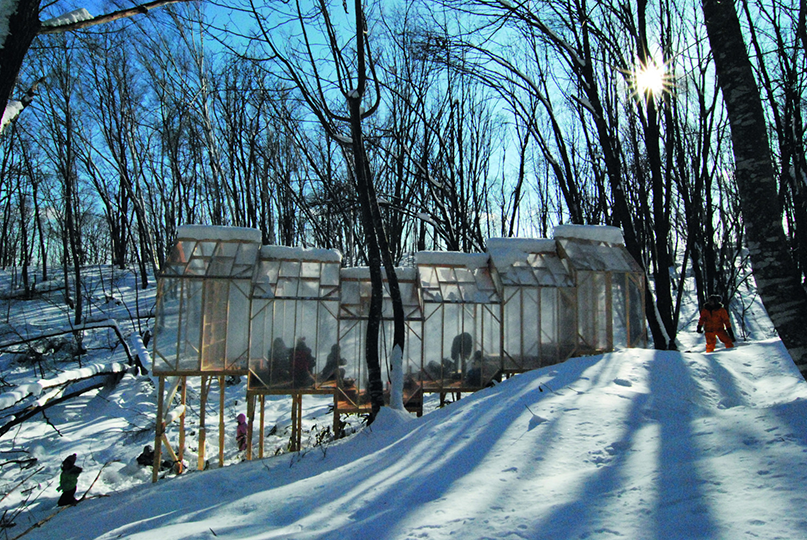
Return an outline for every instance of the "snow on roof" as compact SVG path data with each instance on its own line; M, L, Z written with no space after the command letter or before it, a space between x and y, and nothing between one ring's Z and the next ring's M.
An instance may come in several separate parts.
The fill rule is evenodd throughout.
M512 267L516 264L526 262L528 254L539 253L557 253L557 248L555 240L549 239L507 238L491 238L487 240L487 248L494 265L501 271L505 271L506 268Z
M432 266L458 266L473 269L487 266L490 256L486 253L474 253L427 251L420 251L415 254L415 260L417 265Z
M295 260L308 261L331 262L341 263L342 257L341 253L337 250L333 249L293 247L274 245L263 245L260 251L260 258L264 260Z
M370 271L369 267L353 267L351 268L344 268L340 270L340 276L343 278L357 280L370 280ZM399 281L415 281L417 278L417 269L412 267L397 267L395 269L396 275ZM382 266L382 272L385 279L386 279L386 272Z
M578 225L559 225L554 228L553 233L553 237L557 239L561 238L586 240L602 242L615 245L624 245L624 240L622 232L619 228L610 226Z
M517 250L526 253L533 253L556 252L556 248L555 241L551 239L517 238L489 238L487 241L488 252L505 250Z
M222 226L188 225L184 225L177 228L177 240L184 240L211 241L240 241L260 244L262 241L262 236L261 231L253 228Z

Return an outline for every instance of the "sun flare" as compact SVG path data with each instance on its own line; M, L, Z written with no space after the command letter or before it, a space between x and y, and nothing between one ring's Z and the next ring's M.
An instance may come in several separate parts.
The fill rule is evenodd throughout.
M665 63L656 59L649 59L644 63L640 63L633 74L634 84L636 94L646 99L654 98L657 99L661 98L665 92L669 92L670 87L669 80L669 74Z

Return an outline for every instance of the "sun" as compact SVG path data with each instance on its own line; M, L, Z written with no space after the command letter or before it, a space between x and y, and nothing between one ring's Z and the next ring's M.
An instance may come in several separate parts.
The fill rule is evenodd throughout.
M659 99L670 90L670 76L666 64L661 60L654 58L649 58L644 62L639 62L632 75L634 90L637 96L641 96L645 99Z

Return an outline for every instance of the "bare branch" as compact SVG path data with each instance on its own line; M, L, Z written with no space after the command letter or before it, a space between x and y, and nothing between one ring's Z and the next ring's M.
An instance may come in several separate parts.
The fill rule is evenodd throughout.
M153 9L176 3L183 2L189 0L156 0L130 8L116 11L108 14L100 15L91 19L73 22L67 24L52 26L40 26L39 35L50 34L55 34L73 31L130 17L141 14L145 14Z

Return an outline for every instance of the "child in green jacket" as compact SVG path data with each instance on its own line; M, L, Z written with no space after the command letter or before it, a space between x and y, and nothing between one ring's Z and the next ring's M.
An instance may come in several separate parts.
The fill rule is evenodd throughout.
M83 469L75 465L77 456L75 453L65 458L61 466L61 472L59 485L56 490L63 492L58 501L59 506L75 505L78 502L75 497L77 487L77 483L79 476Z

